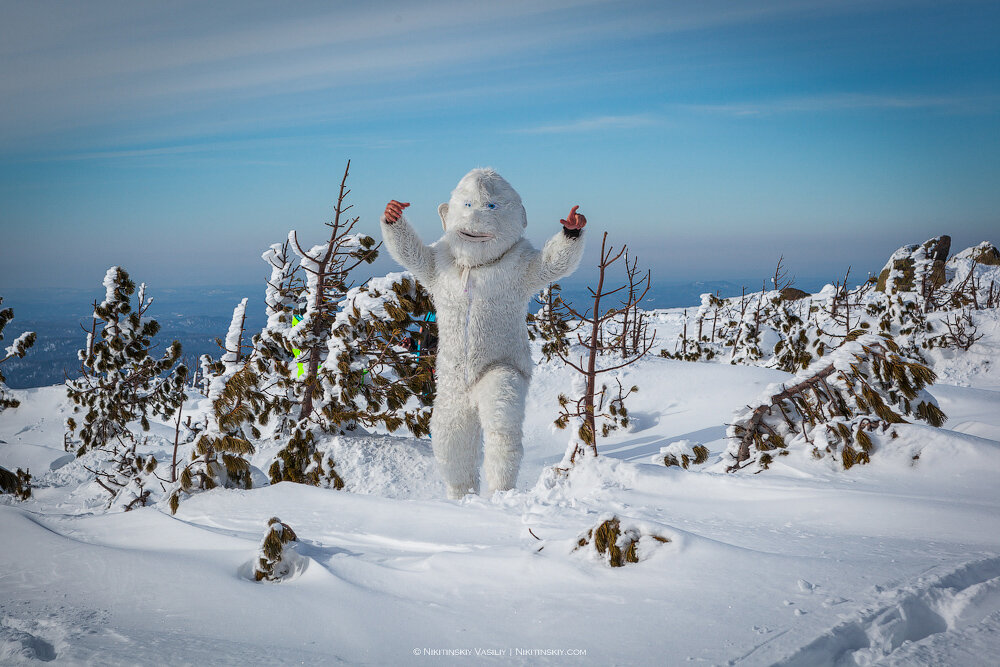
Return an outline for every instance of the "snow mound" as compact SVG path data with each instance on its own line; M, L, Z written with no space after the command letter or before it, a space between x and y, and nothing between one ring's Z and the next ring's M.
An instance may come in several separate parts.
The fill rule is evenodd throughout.
M399 499L421 499L442 498L446 491L437 471L429 441L412 438L372 435L357 436L339 436L318 444L320 450L331 454L337 470L345 482L345 490L353 493Z

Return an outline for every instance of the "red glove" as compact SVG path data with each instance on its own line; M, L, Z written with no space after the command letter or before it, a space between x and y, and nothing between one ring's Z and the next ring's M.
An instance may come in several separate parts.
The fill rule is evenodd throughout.
M400 219L404 208L410 206L410 203L404 203L394 200L390 200L386 207L384 215L387 224L392 224L396 222Z
M561 224L568 230L581 230L586 224L586 219L584 215L576 213L576 212L580 205L572 206L572 208L567 218L560 220Z

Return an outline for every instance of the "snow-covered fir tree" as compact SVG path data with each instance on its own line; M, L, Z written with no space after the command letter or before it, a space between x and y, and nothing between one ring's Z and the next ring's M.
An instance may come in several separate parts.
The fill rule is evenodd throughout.
M36 341L36 332L23 332L11 344L6 346L0 354L0 365L14 357L23 358ZM17 407L20 403L13 396L5 383L6 379L0 368L0 411L9 408ZM4 329L14 318L13 310L10 308L0 309L0 341L4 340ZM4 300L0 296L0 306Z
M255 371L254 349L246 344L246 315L247 299L245 298L235 307L225 341L218 340L224 352L217 363L205 363L209 380L208 396L211 407L206 426L195 441L190 462L183 466L169 500L171 511L175 513L183 495L220 486L230 488L250 488L252 484L249 456L255 452L254 441L262 436L260 427L268 423L277 409L284 406L261 386L261 376Z
M565 353L569 348L570 342L570 335L579 328L580 322L572 318L561 295L561 286L557 282L542 290L535 300L540 307L536 313L529 313L527 317L528 330L530 340L542 340L541 351L545 361L550 361L560 353Z
M27 500L31 495L31 479L30 470L23 470L17 467L16 471L12 471L0 466L0 494L10 494L15 498L19 500Z
M362 427L382 425L391 430L404 427L417 436L429 434L430 411L434 397L433 356L415 348L416 329L423 327L428 338L434 335L433 323L424 320L431 307L429 296L409 273L394 273L351 289L338 304L323 364L316 371L321 390L316 395L318 408L312 419L296 425L286 447L280 451L269 472L273 482L284 480L329 485L339 488L344 484L334 469L334 462L315 448L325 431L350 432Z
M433 308L429 295L408 271L371 279L362 286L350 290L340 305L328 343L327 360L320 376L324 392L326 418L335 423L353 423L368 427L381 424L391 431L404 426L417 437L429 434L429 419L435 392L433 373L433 356L429 350L414 349L436 337L436 324L424 318ZM417 328L423 328L423 343L416 342Z
M120 503L127 509L146 503L148 497L147 478L154 473L157 463L154 457L138 455L139 435L135 430L135 421L143 432L150 429L149 418L156 414L168 419L183 403L187 368L178 362L181 356L181 344L174 340L159 358L152 356L153 340L160 328L156 321L145 316L153 300L146 298L144 283L138 290L124 269L114 266L107 271L104 281L106 293L103 302L95 305L92 328L88 335L86 347L79 351L81 376L66 383L67 395L74 406L74 416L66 420L65 448L81 456L92 451L98 452L87 467L95 476L95 481L111 495L110 503Z
M277 582L288 576L291 569L286 552L286 544L299 540L292 528L277 517L272 517L268 522L267 531L258 550L255 561L253 572L256 581L265 581Z

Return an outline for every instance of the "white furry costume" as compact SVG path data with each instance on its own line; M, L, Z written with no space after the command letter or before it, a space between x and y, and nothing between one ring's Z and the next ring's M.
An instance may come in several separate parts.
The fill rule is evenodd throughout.
M446 233L432 246L424 245L404 217L389 225L382 217L382 230L388 252L427 288L435 305L439 338L437 357L437 392L431 424L433 450L448 487L449 498L458 498L479 488L478 468L485 448L485 472L490 491L513 489L522 455L522 424L532 365L525 319L530 298L544 286L572 272L579 264L583 249L582 230L562 230L550 239L539 253L522 235L528 221L520 197L513 188L492 169L475 169L460 180L449 201L438 209Z

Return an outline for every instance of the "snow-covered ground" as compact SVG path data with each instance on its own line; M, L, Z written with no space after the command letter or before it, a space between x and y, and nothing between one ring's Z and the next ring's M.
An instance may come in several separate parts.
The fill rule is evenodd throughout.
M215 489L183 501L175 517L163 506L105 513L103 493L62 446L67 407L62 386L15 392L23 406L0 413L0 466L31 468L36 489L28 502L0 501L0 665L33 660L106 664L381 664L492 661L501 664L590 664L995 665L1000 651L1000 381L993 369L939 359L945 381L929 388L949 418L943 429L903 424L893 446L876 452L870 464L839 471L835 463L794 452L759 475L726 475L720 462L685 471L653 462L662 447L681 439L706 444L716 460L725 448L725 427L733 413L786 373L762 368L681 362L650 356L626 372L623 381L640 387L629 403L634 424L601 442L601 456L561 478L550 470L566 449L567 433L553 429L557 395L573 382L567 370L540 364L533 381L525 431L525 457L516 491L449 502L435 470L428 441L377 435L342 438L332 446L346 492L286 483L243 491ZM671 540L640 542L640 563L612 569L588 549L576 549L579 537L609 514ZM253 582L252 561L272 515L293 527L296 533L291 579L278 583ZM163 465L174 429L154 423L152 448ZM680 322L680 310L657 313L658 338L672 338ZM260 451L252 463L265 471L273 452ZM191 400L184 414L206 409L205 400Z

